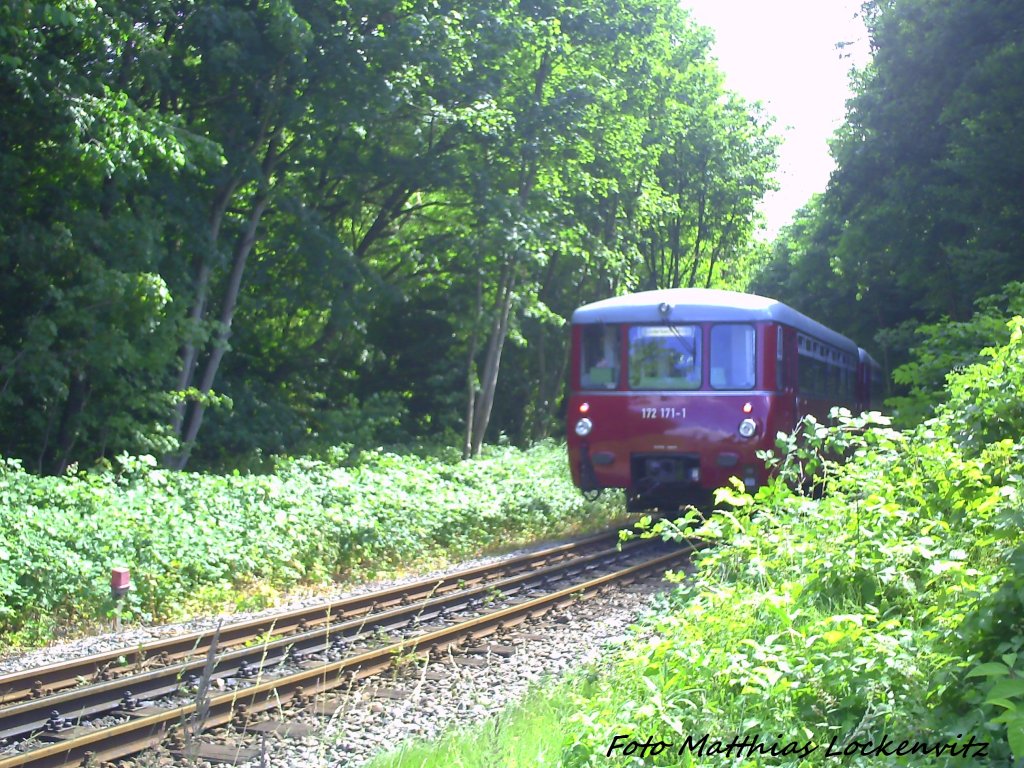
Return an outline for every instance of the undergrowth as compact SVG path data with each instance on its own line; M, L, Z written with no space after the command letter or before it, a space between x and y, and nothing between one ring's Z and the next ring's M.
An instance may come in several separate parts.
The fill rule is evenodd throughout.
M110 569L121 565L131 568L133 589L126 598L124 619L161 620L233 600L240 609L264 608L282 589L391 572L415 565L464 557L565 531L601 525L612 517L609 508L585 503L569 482L563 447L549 442L526 451L493 448L480 460L370 452L351 457L341 449L333 459L283 459L271 475L223 476L163 470L150 458L123 457L115 470L74 472L62 477L41 477L25 472L16 461L0 461L0 644L29 644L44 641L70 626L105 620L114 608L109 593Z

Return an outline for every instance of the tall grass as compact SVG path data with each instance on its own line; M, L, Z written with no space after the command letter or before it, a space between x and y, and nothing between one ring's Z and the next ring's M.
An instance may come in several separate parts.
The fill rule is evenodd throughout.
M520 702L487 721L471 727L453 730L436 741L410 741L370 762L366 768L499 768L529 768L558 765L563 747L565 725L574 710L568 697L536 688Z

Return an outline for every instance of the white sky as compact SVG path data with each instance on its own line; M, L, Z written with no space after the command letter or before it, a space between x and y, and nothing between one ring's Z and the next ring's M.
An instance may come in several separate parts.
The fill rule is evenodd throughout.
M868 60L866 33L858 14L861 0L679 0L683 6L691 9L697 22L714 30L717 39L713 52L725 74L727 87L752 101L760 101L775 120L774 132L785 139L779 150L778 191L769 195L761 207L767 219L766 236L770 239L814 193L824 190L834 165L828 151L827 140L842 123L849 94L848 75L851 65L863 66ZM856 42L844 49L842 58L836 42Z

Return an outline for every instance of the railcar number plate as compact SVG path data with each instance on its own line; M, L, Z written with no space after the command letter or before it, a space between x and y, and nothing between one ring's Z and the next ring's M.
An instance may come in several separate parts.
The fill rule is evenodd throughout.
M686 408L662 407L641 407L641 419L672 418L686 418Z

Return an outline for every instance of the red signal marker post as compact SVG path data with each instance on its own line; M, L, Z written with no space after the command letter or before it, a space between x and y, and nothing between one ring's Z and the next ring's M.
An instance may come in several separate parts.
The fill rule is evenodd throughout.
M130 570L127 568L119 567L112 569L110 584L112 597L114 601L114 631L121 632L121 621L122 599L128 592L131 588Z

